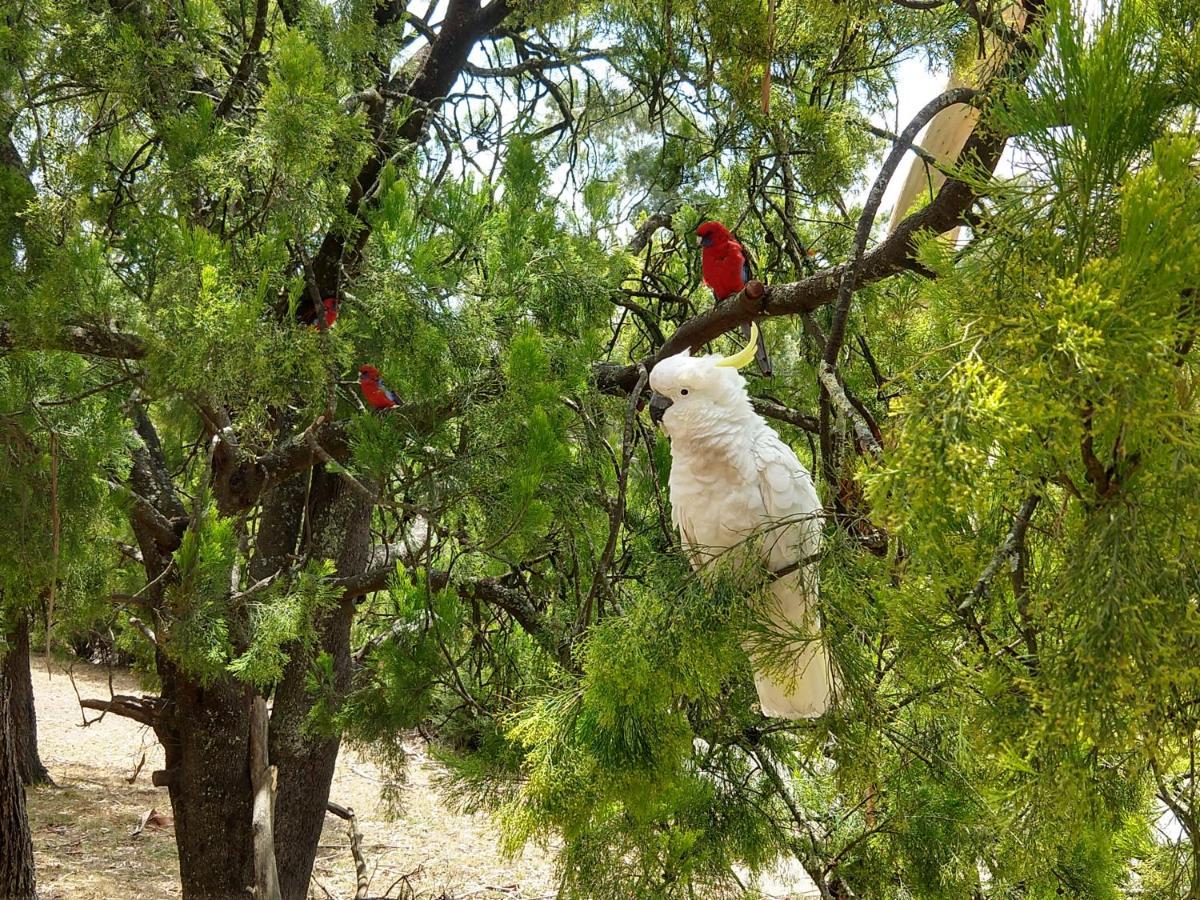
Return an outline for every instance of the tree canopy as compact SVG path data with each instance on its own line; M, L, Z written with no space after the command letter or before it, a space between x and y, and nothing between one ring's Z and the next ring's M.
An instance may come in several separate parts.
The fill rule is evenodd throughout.
M1023 0L1013 8L955 0L665 0L664 4L454 0L412 7L390 0L12 0L0 33L0 337L0 602L8 613L38 609L53 641L99 627L138 661L152 695L92 701L152 726L165 745L185 896L214 896L250 883L252 787L247 754L257 695L272 699L269 760L280 769L275 844L284 896L304 896L339 742L352 739L402 768L402 735L417 727L448 763L448 788L463 807L493 811L507 848L557 841L564 897L733 896L782 856L796 857L825 897L1200 897L1194 742L1200 725L1200 416L1194 343L1200 320L1200 7L1190 0ZM696 578L669 523L669 448L639 409L646 370L671 352L733 345L724 334L754 317L765 332L776 376L749 379L753 401L816 474L828 515L820 569L822 634L840 674L837 707L817 721L780 722L758 712L745 649L763 573ZM962 155L889 231L880 198L924 122L952 105L979 112ZM701 284L693 229L706 218L723 220L753 252L766 294L714 303ZM895 122L898 67L907 59L967 74L982 50L994 63L907 122ZM373 363L402 402L384 413L363 406L356 371ZM341 302L334 326L311 323L326 296ZM233 822L221 849L202 838L220 820Z

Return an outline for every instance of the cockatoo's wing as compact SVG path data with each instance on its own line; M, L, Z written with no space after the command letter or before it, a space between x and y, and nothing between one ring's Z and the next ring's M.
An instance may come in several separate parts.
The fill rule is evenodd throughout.
M696 549L697 541L695 529L682 504L674 503L671 509L672 521L679 533L684 552L688 555L694 569L698 569L703 565L703 561Z
M705 524L712 526L714 509L694 502L676 502L676 495L673 493L672 512L672 522L678 530L684 552L688 557L693 569L700 570L713 563L724 548L711 539L711 527L706 529ZM697 493L710 492L719 489L717 485L700 484L695 486ZM697 515L705 516L702 520L693 519Z
M820 634L816 608L817 595L816 565L810 564L775 579L769 588L770 606L764 613L769 634L781 636L779 640L751 641L755 664L755 681L764 714L794 719L819 715L830 706L832 687L830 664ZM771 430L766 428L752 447L759 473L759 486L766 515L763 529L764 557L768 568L774 573L817 553L820 545L823 510L810 473L804 468L792 450Z
M768 567L774 572L818 551L822 524L822 506L811 475L800 462L795 453L771 429L765 429L752 448L759 476L759 484L766 520L764 524L764 550Z

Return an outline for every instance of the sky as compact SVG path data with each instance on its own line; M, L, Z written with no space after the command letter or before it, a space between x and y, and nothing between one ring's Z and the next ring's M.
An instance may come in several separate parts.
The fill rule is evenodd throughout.
M949 73L948 69L929 69L922 58L910 58L900 63L896 73L897 93L897 106L886 119L882 116L873 116L873 124L895 131L903 129L922 108L944 90ZM881 211L891 211L910 166L917 157L909 151L890 182L880 207ZM866 172L866 180L851 197L851 203L858 204L864 202L872 184L878 173L883 161L881 156Z

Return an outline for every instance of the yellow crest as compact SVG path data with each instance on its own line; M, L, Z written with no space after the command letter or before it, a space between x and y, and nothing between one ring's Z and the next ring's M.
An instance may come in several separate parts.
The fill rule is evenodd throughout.
M751 332L746 346L736 354L724 357L714 364L718 367L727 367L739 369L749 364L755 357L758 339L758 329L756 323L751 322Z

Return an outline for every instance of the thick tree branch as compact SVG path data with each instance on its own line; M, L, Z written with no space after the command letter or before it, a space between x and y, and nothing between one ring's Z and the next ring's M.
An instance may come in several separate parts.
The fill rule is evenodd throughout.
M790 424L812 434L819 434L819 425L816 417L804 414L778 403L760 398L751 398L751 403L756 412L765 417Z
M164 701L157 697L138 697L130 695L114 695L109 700L93 699L79 699L80 706L85 709L91 709L128 718L153 728L159 724L163 713L162 706ZM90 724L100 720L94 719L85 723Z
M23 336L16 332L9 322L0 321L0 352L12 350L57 350L98 357L135 360L144 358L148 353L145 343L139 336L93 325L70 324L57 334L49 337L32 338Z
M661 228L671 229L672 225L672 214L665 212L660 212L649 216L644 220L628 243L627 248L630 254L635 255L639 254L647 245L656 231Z
M593 370L600 390L607 393L627 393L636 384L639 364L651 369L661 360L685 350L697 348L755 318L795 315L812 312L836 300L839 286L850 264L842 263L795 282L768 286L760 304L747 302L739 293L683 323L659 350L633 365L598 364ZM908 269L921 234L940 234L959 224L963 214L978 195L968 184L949 178L942 189L930 204L907 217L888 238L863 256L855 280L858 285L873 283ZM993 133L981 138L977 133L968 143L963 155L973 150L985 170L993 171L1005 142Z
M253 28L237 68L224 96L216 108L215 116L222 119L227 117L248 86L259 54L258 50L265 36L267 22L268 0L257 0L255 10L255 19Z

